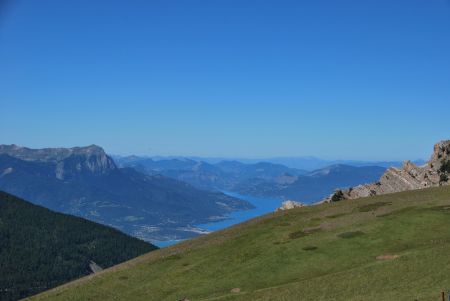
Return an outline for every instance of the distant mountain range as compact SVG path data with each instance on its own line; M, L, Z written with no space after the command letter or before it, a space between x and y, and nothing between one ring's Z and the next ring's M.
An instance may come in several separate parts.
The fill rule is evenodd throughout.
M247 164L253 164L261 162L266 162L285 166L291 168L309 171L325 168L334 165L348 165L357 167L366 166L378 166L387 168L390 167L400 167L403 162L401 161L351 160L328 160L319 158L312 156L286 157L273 157L257 159L239 158L211 157L181 156L121 156L113 155L112 157L117 161L132 159L151 159L155 161L169 161L174 159L182 161L185 160L190 160L200 162L205 162L211 164L215 164L224 161L235 161ZM411 161L417 165L422 165L426 163L426 160L420 159Z
M81 218L54 212L40 206L35 205L9 194L0 191L0 300L17 300L100 270L117 264L156 249L156 247L141 240L126 235L115 229L85 220Z
M251 204L218 192L204 191L182 182L160 175L146 175L132 168L118 168L113 160L99 147L94 145L87 147L65 148L31 149L14 145L0 145L0 189L56 211L77 215L103 224L110 225L132 235L146 240L191 237L198 234L195 225L217 219L232 211L252 208Z
M131 157L117 158L116 160L121 167L131 167L149 175L159 174L188 183L202 189L234 191L236 187L248 181L269 181L267 182L291 181L288 179L307 173L307 171L290 168L282 165L265 162L260 162L253 164L246 164L236 161L223 161L213 164L201 161L197 161L187 158L180 158L156 160L149 158L145 158L133 156Z
M244 183L236 187L236 191L242 194L248 194L257 196L276 197L298 201L305 203L310 203L315 202L329 195L338 187L350 187L375 181L385 172L386 168L377 166L366 166L358 167L346 165L334 165L322 169L311 172L307 174L296 177L294 181L286 183L264 181L252 183Z
M348 187L375 181L382 175L386 168L379 166L354 166L339 164L330 166L310 172L300 169L292 168L282 165L268 162L244 163L237 161L223 161L212 163L185 158L159 159L132 156L115 159L120 166L133 168L149 175L159 174L185 182L202 189L228 191L236 192L240 194L294 200L307 203L317 201L329 195L338 187Z
M391 166L397 167L402 165L402 161L380 161L358 160L327 160L314 157L277 157L265 159L265 161L277 164L282 164L293 168L297 168L306 170L311 171L328 167L334 165L347 165L356 167L373 166L386 167L384 168L393 167ZM420 159L414 161L417 165L425 164L425 160Z

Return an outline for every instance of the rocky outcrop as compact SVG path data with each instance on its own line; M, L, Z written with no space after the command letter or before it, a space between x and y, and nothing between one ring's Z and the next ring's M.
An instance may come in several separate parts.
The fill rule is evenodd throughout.
M371 196L426 188L449 184L448 175L450 172L450 140L440 142L435 145L432 157L424 166L418 166L407 160L401 168L397 168L391 167L384 173L378 182L374 183L361 185L347 189L339 189L321 202L334 202L349 199L353 199Z
M45 163L53 164L55 177L60 180L64 180L68 178L76 177L82 174L85 175L89 174L94 175L105 174L117 168L114 162L105 152L100 146L92 145L86 147L56 148L32 149L15 145L0 145L0 155L7 155L25 161Z
M93 274L94 272L94 274L102 271L103 269L103 268L93 261L90 261L89 265L89 269L90 269Z
M299 202L294 201L290 200L289 200L282 202L282 203L281 207L277 208L276 212L277 211L280 211L293 209L296 208L305 206L305 205Z

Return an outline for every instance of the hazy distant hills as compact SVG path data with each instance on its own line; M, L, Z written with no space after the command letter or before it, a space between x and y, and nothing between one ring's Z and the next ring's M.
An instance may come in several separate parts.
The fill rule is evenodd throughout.
M245 183L235 188L238 193L260 196L278 197L308 203L317 201L327 196L331 193L338 187L350 187L376 181L381 177L387 168L376 166L366 166L358 167L346 165L334 165L329 167L314 171L305 175L300 175L292 183L280 183L264 181L257 183Z
M117 159L119 165L131 167L150 175L159 174L182 181L203 189L214 190L232 191L240 194L285 199L291 199L308 203L317 201L329 195L338 187L348 187L375 181L382 175L386 168L381 166L354 166L338 164L312 171L302 170L268 162L246 163L235 161L221 161L214 163L209 163L186 158L155 159L132 156Z
M264 162L260 162L252 164L247 164L237 161L222 161L212 164L202 161L197 161L187 158L177 158L157 160L150 158L132 156L132 157L115 158L119 166L130 167L150 175L159 174L182 181L203 189L212 190L223 190L234 191L236 187L243 183L250 182L250 183L263 181L276 182L283 178L287 181L291 178L308 173L307 171L287 167L283 165Z
M319 158L312 156L284 157L272 157L257 159L239 158L229 159L231 158L213 157L197 157L189 156L185 157L179 156L158 156L148 157L130 156L126 157L122 156L113 156L115 160L126 160L131 158L134 161L144 159L152 159L156 161L166 161L174 159L181 160L190 160L200 162L205 162L211 164L215 164L224 161L236 161L247 164L253 164L261 162L266 162L285 166L296 169L311 171L328 167L334 165L347 165L359 167L364 166L378 166L387 168L392 166L399 167L402 165L403 161L391 161L347 160L328 160ZM420 159L416 160L411 161L418 165L426 164L426 160Z
M378 166L387 168L393 166L401 166L402 161L378 161L356 160L327 160L309 156L310 157L278 157L265 159L265 161L277 164L282 164L294 168L304 169L310 171L325 168L329 166L336 165L348 165L357 167L370 166ZM415 162L418 164L423 164L426 162L423 160L416 160Z
M0 191L0 300L17 300L75 279L92 273L93 268L106 268L117 264L156 249L156 247L143 241L126 235L115 229L69 215L53 212L43 207L34 205L9 194Z
M135 236L145 239L186 238L196 235L193 225L207 222L235 210L252 208L251 204L225 195L219 192L203 191L188 184L161 175L149 176L130 168L118 168L112 159L98 145L80 148L43 149L37 150L11 145L2 145L0 149L0 189L57 211L74 214L94 221L113 226Z

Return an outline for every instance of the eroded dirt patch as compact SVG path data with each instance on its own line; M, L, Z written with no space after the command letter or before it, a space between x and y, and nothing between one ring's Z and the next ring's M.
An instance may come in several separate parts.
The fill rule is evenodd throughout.
M375 258L380 261L391 260L396 259L400 257L399 255L389 254L383 254L385 255L380 255Z

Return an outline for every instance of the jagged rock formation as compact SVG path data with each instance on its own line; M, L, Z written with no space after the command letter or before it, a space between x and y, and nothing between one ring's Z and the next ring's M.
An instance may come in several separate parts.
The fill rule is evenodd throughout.
M397 168L391 167L384 173L378 182L369 184L361 185L347 189L339 189L321 202L334 202L347 199L353 199L371 196L426 188L449 184L448 174L450 173L450 140L438 142L434 147L434 151L430 160L424 166L418 166L407 160L401 168Z
M276 212L277 211L289 210L294 208L301 207L305 206L305 205L299 202L294 201L290 200L283 202L282 203L281 207L277 208Z

